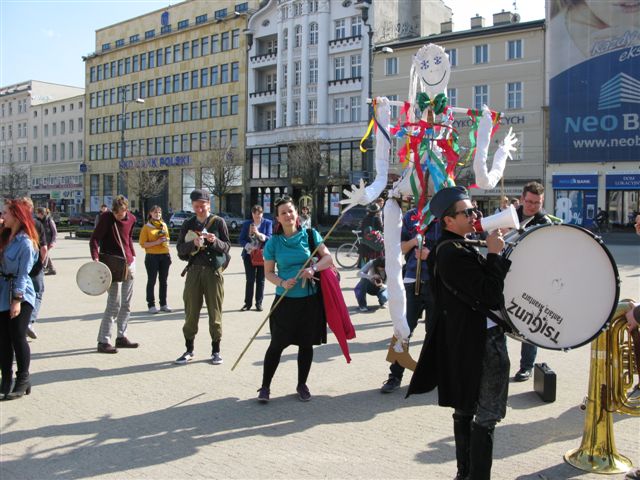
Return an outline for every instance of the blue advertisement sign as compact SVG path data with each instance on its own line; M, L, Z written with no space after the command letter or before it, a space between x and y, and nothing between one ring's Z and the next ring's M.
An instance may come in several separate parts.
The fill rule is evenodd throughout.
M598 189L598 175L582 174L554 174L552 178L552 185L553 189L583 189L581 190L590 189Z
M640 190L640 174L607 174L606 177L606 190Z
M587 227L593 224L596 216L597 194L597 190L555 190L555 204L554 215L559 218L565 223L579 225Z
M547 49L548 54L550 127L549 148L549 162L554 163L599 162L620 162L637 161L639 157L640 133L640 5L633 3L600 1L596 2L553 2L548 10Z

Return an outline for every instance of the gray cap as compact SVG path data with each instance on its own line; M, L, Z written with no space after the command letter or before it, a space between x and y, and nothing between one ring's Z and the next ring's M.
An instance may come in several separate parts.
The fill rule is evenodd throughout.
M435 218L441 218L445 211L452 205L458 201L465 200L470 198L465 188L460 186L453 187L449 187L439 190L431 199L429 208Z
M207 190L201 189L196 189L191 192L190 196L190 200L193 202L198 201L205 201L209 202L210 200L210 194Z

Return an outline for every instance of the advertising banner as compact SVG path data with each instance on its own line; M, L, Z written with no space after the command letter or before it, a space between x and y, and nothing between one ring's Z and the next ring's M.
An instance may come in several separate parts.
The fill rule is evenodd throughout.
M551 2L547 44L548 51L550 131L549 146L549 159L550 163L637 161L640 139L640 2L571 1L567 2Z

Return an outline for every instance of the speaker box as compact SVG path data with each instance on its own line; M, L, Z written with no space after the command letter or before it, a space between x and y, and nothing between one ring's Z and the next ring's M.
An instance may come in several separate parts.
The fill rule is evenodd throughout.
M550 369L546 363L538 363L534 365L534 390L544 402L554 402L556 399L556 375L554 371Z

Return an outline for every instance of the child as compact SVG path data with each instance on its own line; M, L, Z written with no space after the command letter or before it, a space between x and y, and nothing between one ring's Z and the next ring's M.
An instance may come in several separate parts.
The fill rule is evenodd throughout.
M358 308L360 312L368 312L366 297L367 294L377 296L381 308L386 308L386 304L388 300L386 285L385 258L379 257L366 263L358 273L358 275L361 279L355 288L354 292L358 303Z

